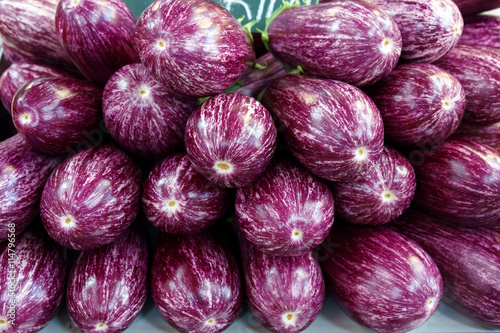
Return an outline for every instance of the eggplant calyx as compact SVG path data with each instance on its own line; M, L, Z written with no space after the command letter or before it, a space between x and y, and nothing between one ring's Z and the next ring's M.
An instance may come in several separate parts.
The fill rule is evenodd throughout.
M264 30L264 31L257 29L262 35L262 41L267 50L269 51L269 44L268 46L269 40L268 29L271 22L282 12L286 10L300 6L300 0L296 0L292 6L289 1L283 0L283 4L272 13L270 17L266 19L266 26ZM304 3L308 4L308 1Z

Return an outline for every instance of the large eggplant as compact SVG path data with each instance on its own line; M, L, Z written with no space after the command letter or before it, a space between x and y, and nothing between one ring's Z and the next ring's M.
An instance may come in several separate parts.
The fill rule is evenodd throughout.
M416 241L431 255L438 266L442 275L444 287L443 301L461 313L486 326L499 329L500 325L500 230L496 231L480 228L469 228L448 223L418 211L411 209L400 217L387 225L392 229L402 233Z
M292 74L273 81L267 88L263 97L263 103L276 118L288 147L294 156L312 173L320 177L333 181L353 181L361 177L368 172L374 162L381 156L383 148L383 125L381 115L375 104L359 89L343 82L314 78Z
M465 23L462 35L459 41L460 44L475 46L485 46L500 49L500 17L484 15L473 16L464 18Z
M443 288L442 279L438 268L430 256L414 241L396 232L382 227L360 226L353 226L336 224L319 252L325 278L330 285L334 298L344 312L355 321L379 333L408 332L420 326L434 314L442 297Z
M500 7L500 0L483 0L479 1L477 0L454 0L461 12L464 16L478 13L494 9Z
M35 57L31 57L23 54L19 52L13 48L4 43L2 46L3 50L3 56L5 59L9 64L13 64L20 61L34 61L32 60L37 58Z
M456 139L468 140L476 142L490 147L500 151L500 122L492 125L485 126L477 125L466 123L461 123L457 130L450 137Z

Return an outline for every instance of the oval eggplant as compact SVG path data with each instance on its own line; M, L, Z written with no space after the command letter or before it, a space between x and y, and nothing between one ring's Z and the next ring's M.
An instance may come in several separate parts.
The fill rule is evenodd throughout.
M229 206L228 190L211 183L194 169L186 153L179 153L167 157L152 170L144 184L142 197L143 209L149 221L163 232L174 234L194 234L205 230L223 216Z
M242 287L237 264L227 246L222 239L211 233L207 233L191 236L176 236L161 233L152 268L151 287L153 299L156 307L162 318L180 332L203 333L210 333L221 332L234 322L242 307L243 297Z
M483 0L479 1L475 0L454 0L461 12L464 16L468 15L475 14L494 9L500 7L500 0Z
M445 56L434 64L442 68L459 80L465 91L466 97L466 111L463 117L464 121L474 123L485 125L489 125L500 121L500 79L500 50L492 48L486 47L462 45L458 45Z
M383 125L381 116L375 104L359 89L342 82L308 77L300 75L288 75L272 82L265 91L263 98L263 103L276 118L288 147L292 153L309 171L317 176L333 181L354 181L367 173L375 161L381 156L383 148Z
M124 148L142 157L153 159L163 158L172 153L183 149L184 131L188 118L198 104L197 100L174 95L154 80L142 64L131 64L123 67L113 74L106 84L103 95L103 111L105 124L113 138Z
M392 229L402 233L416 241L420 245L433 257L442 275L444 288L443 301L461 313L486 326L494 328L500 328L500 232L481 228L469 228L448 223L418 211L411 209L400 217L387 225Z
M396 24L390 16L374 4L366 1L348 0L335 0L330 3L298 7L285 10L273 19L268 27L269 49L276 58L293 67L299 66L308 74L343 81L356 86L370 85L387 76L395 67L401 53L402 42L400 32Z
M500 49L500 17L484 15L473 16L464 18L465 23L462 35L459 41L459 44L474 46L485 46Z
M40 154L28 145L21 135L18 134L0 143L0 242L7 240L9 232L7 226L10 224L15 224L16 234L22 233L33 220L38 212L40 199L46 181L54 169L62 160L61 158Z
M270 114L256 99L245 95L234 93L216 95L206 101L196 110L191 115L186 126L185 137L186 150L195 169L209 180L222 187L239 187L244 186L256 180L264 171L270 162L277 144L277 132Z
M384 124L385 139L392 144L405 146L412 145L421 145L429 143L435 144L445 140L458 126L464 114L466 102L465 92L458 80L445 71L433 65L427 64L410 64L397 66L395 70L389 74L387 78L368 88L365 91L378 107L382 116Z
M147 293L148 247L144 231L137 224L112 243L95 250L81 252L71 271L68 283L66 300L69 314L71 319L82 332L123 332L133 321L137 317L145 302Z
M141 61L156 79L177 94L196 97L202 97L221 93L230 87L243 75L250 70L255 60L255 55L250 37L243 29L230 12L220 5L210 0L157 0L146 9L138 19L135 40Z
M86 143L91 131L98 128L101 117L101 102L102 94L101 90L91 83L67 77L41 77L31 81L18 90L14 97L12 105L12 118L17 129L31 146L40 151L49 154L64 154L79 148L82 143Z
M500 122L492 125L486 126L477 125L466 123L461 123L457 130L452 134L451 138L456 139L468 140L476 142L490 147L500 151Z
M19 52L12 47L9 47L5 42L2 46L3 50L3 55L5 59L9 64L13 64L17 62L24 61L32 61L34 57L30 57L23 54Z
M124 65L141 62L133 43L136 21L131 11L122 0L109 0L105 1L93 0L61 0L58 5L55 20L55 27L59 40L75 65L87 79L100 86L104 86L113 73Z
M132 159L119 149L109 146L96 146L83 151L69 158L56 168L49 178L42 193L40 209L43 223L50 236L66 247L78 250L91 250L110 243L115 240L121 235L137 216L140 202L140 186L141 180L140 171Z
M344 221L355 224L378 225L386 223L402 214L410 205L415 193L416 187L416 181L414 169L408 160L400 153L396 150L386 146L380 159L374 163L374 166L366 176L354 182L342 183L331 183L332 191L336 205L336 214Z
M66 274L66 264L63 253L63 248L57 244L46 234L41 225L37 224L15 238L15 242L0 242L0 267L0 332L32 333L37 332L47 325L56 315L65 292ZM11 248L10 244L15 244L15 248ZM16 281L15 287L11 281ZM18 228L13 226L8 228ZM16 301L11 304L11 300Z
M352 319L360 324L380 333L407 332L419 327L435 313L442 296L443 288L442 279L438 268L432 259L420 246L410 239L394 231L380 227L340 225L336 224L320 251L320 259L323 255L325 260L321 262L326 279L332 289L333 297L343 311Z
M235 207L238 224L245 238L251 242L257 249L272 255L285 256L296 256L310 252L324 240L330 231L334 218L334 201L331 193L326 183L310 174L299 164L290 160L276 160L270 165L259 179L251 184L237 190Z

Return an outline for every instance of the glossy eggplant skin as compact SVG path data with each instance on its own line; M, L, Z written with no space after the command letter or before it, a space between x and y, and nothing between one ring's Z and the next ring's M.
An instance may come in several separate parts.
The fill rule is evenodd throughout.
M488 146L497 150L500 150L500 122L495 124L486 126L476 125L464 122L460 124L456 131L451 135L451 138L456 139L467 140L479 143Z
M477 14L486 11L494 9L500 7L500 0L484 0L480 1L472 0L454 0L461 12L464 16L468 15Z
M449 223L416 210L410 209L397 219L386 226L411 238L424 248L432 257L438 266L442 275L444 287L443 301L461 313L485 326L500 329L500 230L496 231L484 228L469 228Z
M123 332L133 321L137 317L145 302L147 293L148 271L148 246L145 231L136 223L115 241L98 249L87 251L82 251L72 268L68 282L66 301L70 318L82 332Z
M151 290L155 305L162 318L180 332L205 333L212 333L224 331L237 317L242 307L243 297L243 292L237 264L226 244L217 234L208 232L192 236L178 236L161 233L158 244L153 262L151 282Z
M500 17L484 15L477 15L464 18L465 23L462 35L459 41L459 44L474 46L482 46L491 47L499 49L500 47Z
M2 46L3 50L3 56L8 63L11 64L22 61L33 61L37 57L33 57L27 56L19 52L12 47L9 47L5 42Z

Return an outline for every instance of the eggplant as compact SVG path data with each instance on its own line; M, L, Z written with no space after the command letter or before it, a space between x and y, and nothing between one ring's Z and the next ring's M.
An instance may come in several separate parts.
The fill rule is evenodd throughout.
M284 256L297 256L310 252L324 240L328 234L334 221L334 200L326 182L312 175L296 162L284 159L274 161L260 178L251 184L237 190L235 207L238 224L241 231L245 238L259 250L271 255Z
M163 232L174 234L195 234L203 231L213 224L224 215L229 206L229 190L211 183L194 169L189 158L186 153L177 153L166 158L155 166L144 183L142 198L143 209L149 221Z
M199 105L195 99L175 95L154 80L145 67L141 64L131 64L123 67L113 74L106 84L103 95L103 111L105 124L111 135L120 145L129 151L142 157L150 159L161 159L172 153L183 150L184 129L190 114Z
M70 318L82 332L123 332L133 321L137 317L145 302L147 293L148 255L148 245L145 235L145 231L136 223L114 242L94 250L82 251L72 268L68 282L66 302Z
M4 43L2 46L3 50L3 56L8 63L11 64L22 61L33 61L33 57L27 56L19 52L13 48Z
M162 233L158 241L158 245L153 262L151 281L151 289L154 302L160 316L176 329L181 332L202 333L210 333L221 332L233 323L242 308L243 292L237 264L226 244L217 234L207 232L202 234L191 236L183 236L171 235Z
M424 248L432 257L436 263L442 275L444 288L443 295L443 301L459 312L483 325L492 328L500 329L500 230L496 231L484 228L469 228L452 224L413 209L410 209L397 219L391 222L387 226L411 238Z
M0 142L0 242L7 240L10 233L8 225L15 224L15 234L19 234L26 229L29 224L34 220L38 212L40 199L45 184L51 173L62 160L60 157L55 157L39 153L29 146L19 133L4 141Z
M319 250L320 260L327 282L331 288L333 297L345 314L358 323L378 333L408 332L425 323L435 312L440 302L443 291L442 279L438 268L430 256L416 243L405 236L383 227L363 226L353 226L337 224L332 229L331 234Z
M210 181L222 187L239 187L244 186L258 179L270 162L277 144L277 132L270 114L262 104L252 97L236 93L228 93L215 96L207 100L191 114L186 126L185 135L185 142L187 153L195 169Z
M383 125L381 115L375 104L359 89L343 82L309 77L301 75L291 74L274 81L267 87L263 96L263 103L276 118L280 130L285 142L295 158L311 172L317 176L333 181L353 181L367 174L373 163L381 156L383 148Z
M91 250L110 243L117 239L135 219L139 211L141 178L140 170L131 158L119 149L111 146L95 146L82 151L69 158L56 168L49 178L42 193L40 208L43 223L50 236L66 247L77 250Z
M230 87L242 76L250 70L255 60L255 55L250 36L241 26L228 10L215 2L208 0L157 0L146 9L138 19L135 37L135 43L142 63L151 73L155 79L177 94L195 97L203 97L221 93Z
M500 47L500 17L484 15L478 15L464 18L465 23L462 35L459 41L459 44L474 46L482 46L491 47L499 49Z
M61 0L58 5L55 17L55 27L59 41L76 66L85 77L97 85L104 86L113 73L120 68L128 64L140 62L138 54L134 47L134 36L136 21L131 11L122 0L109 0L105 1L95 0Z
M477 125L466 123L461 123L457 129L451 136L451 138L456 139L468 140L472 141L488 146L497 150L500 150L500 122L492 125L486 126Z
M454 0L461 12L464 16L469 15L475 14L486 11L494 9L500 7L500 0L483 0L479 1L475 0Z
M395 70L385 79L364 90L378 107L381 113L384 124L385 138L389 143L402 146L418 146L428 144L434 144L443 141L456 130L464 114L466 103L465 91L458 80L445 71L431 64L408 64L397 66Z

